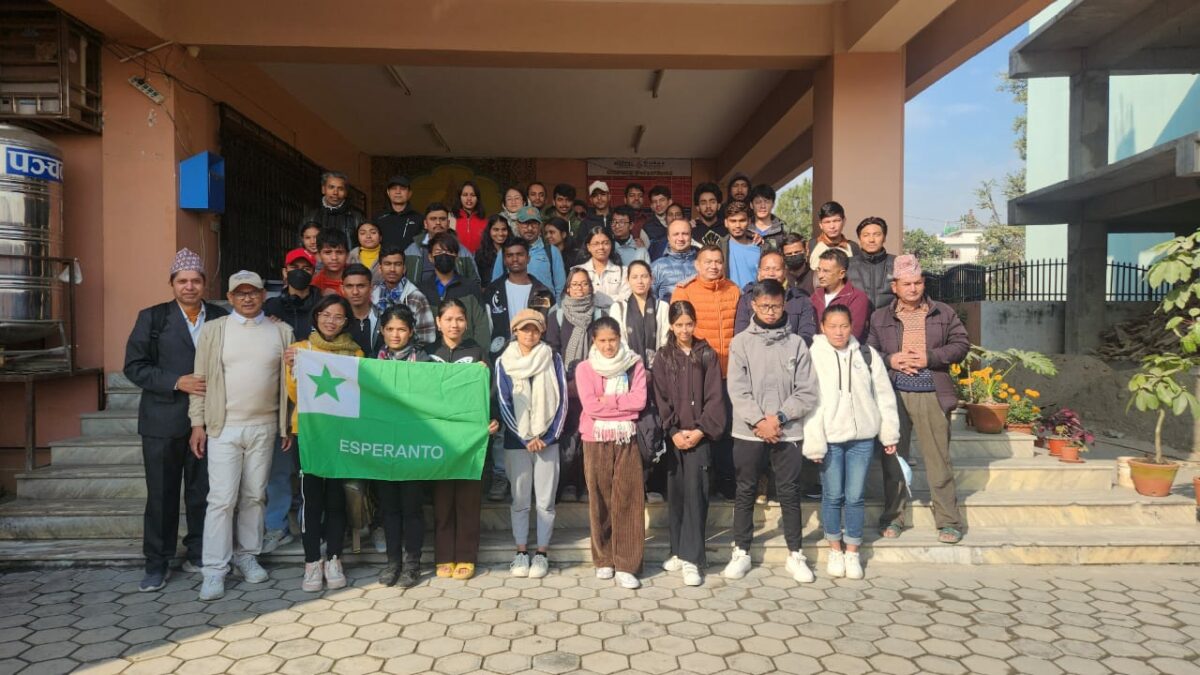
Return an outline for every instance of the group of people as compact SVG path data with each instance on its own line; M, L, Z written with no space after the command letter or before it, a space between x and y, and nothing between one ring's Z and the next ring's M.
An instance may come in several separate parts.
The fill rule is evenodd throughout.
M844 236L845 210L834 201L819 206L811 240L795 234L773 212L775 191L737 174L724 191L710 182L696 187L690 221L665 186L653 186L646 209L641 185L629 184L623 205L612 207L605 182L589 185L590 208L579 209L570 185L505 190L501 213L486 218L475 183L463 183L452 208L434 202L417 214L407 176L391 177L386 210L369 221L346 202L346 177L332 172L323 177L321 205L300 226L299 246L284 256L282 293L269 299L261 275L243 270L228 278L228 310L202 300L207 281L200 256L184 248L171 266L172 300L141 311L128 342L125 373L144 390L139 414L148 489L144 541L146 592L164 588L175 552L181 488L187 510L184 570L202 572L201 600L220 598L229 570L253 583L268 578L256 557L301 536L306 562L302 588L311 591L345 586L344 539L375 529L388 561L378 578L384 585L420 583L426 492L433 492L435 575L466 580L476 571L485 477L492 502L509 500L514 545L513 576L546 576L558 501L587 502L596 575L636 589L643 569L644 503L667 501L671 554L662 566L693 586L704 583L709 493L733 500L733 550L722 576L738 580L750 570L754 512L772 477L788 551L786 569L798 583L815 579L801 548L801 495L818 481L830 576L861 578L866 473L877 456L885 476L880 536L900 537L908 493L903 471L914 432L922 453L939 540L952 545L963 537L949 452L949 412L957 402L948 369L969 351L968 335L953 309L926 296L918 259L886 253L887 222L873 216L858 223L855 242ZM312 475L299 460L293 362L298 349L400 361L433 361L491 370L490 465L476 481L359 481ZM532 510L536 542L528 546Z

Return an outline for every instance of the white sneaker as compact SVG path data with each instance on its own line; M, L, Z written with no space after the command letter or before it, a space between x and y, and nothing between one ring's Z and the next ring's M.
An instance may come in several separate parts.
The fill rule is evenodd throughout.
M348 584L343 569L342 562L338 556L333 556L324 564L324 575L327 588L331 590L343 588Z
M647 492L645 495L645 502L651 504L655 504L664 503L664 498L662 494L658 492Z
M786 569L792 576L794 580L800 583L809 583L815 581L815 577L811 569L808 567L806 559L801 551L792 551L787 560Z
M673 555L662 563L662 570L670 572L679 571L684 563L676 556Z
M235 559L233 564L235 576L242 576L247 583L262 583L268 580L269 576L267 572L258 562L254 556L247 555L239 559Z
M837 578L842 578L846 576L846 565L845 554L841 551L835 551L831 549L828 553L827 566L827 573L830 577Z
M529 576L530 570L530 560L527 552L518 552L510 565L510 572L511 576L524 578Z
M617 584L623 588L628 589L636 589L640 587L640 582L636 576L627 572L616 572L615 574Z
M212 575L205 575L199 593L199 599L202 601L212 601L222 598L225 592L224 576Z
M185 559L181 565L181 570L185 573L191 574L202 573L202 566Z
M734 545L733 549L733 553L729 562L723 570L722 575L727 579L735 580L743 578L749 571L752 565L751 559L747 552Z
M547 576L549 569L547 556L543 553L535 553L531 560L528 575L529 578L542 578Z
M856 550L856 552L848 552L844 553L845 571L846 578L854 580L860 580L864 578L864 574L859 554Z
M698 568L695 564L688 562L682 562L681 564L683 583L688 586L701 586L703 583L703 577Z
M324 561L320 560L310 563L305 563L305 568L304 575L301 587L304 592L320 592L323 588L323 573Z
M608 580L613 579L615 571L613 567L598 567L595 572L597 579Z
M280 547L290 543L294 540L293 537L287 529L282 530L267 530L262 541L261 554L267 554L272 553Z
M377 553L387 553L387 545L385 533L382 527L373 529L371 536L373 545Z

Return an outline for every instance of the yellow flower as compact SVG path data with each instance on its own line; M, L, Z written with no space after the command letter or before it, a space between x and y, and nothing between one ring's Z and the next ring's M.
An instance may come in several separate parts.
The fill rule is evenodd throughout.
M1032 398L1037 398L1041 395L1037 390L1027 389L1025 391L1026 396Z
M1001 381L1003 377L999 374L997 374L993 376L992 375L992 379L997 382Z
M1000 391L998 394L999 398L1003 399L1008 398L1008 392L1006 391Z
M1013 394L1011 399L1013 403L1018 403L1021 399L1020 395Z
M968 386L972 383L972 379L961 379L957 381L959 382L959 384L964 386Z
M950 373L956 376L961 373L961 367L957 364L952 364L950 368Z
M1032 412L1036 413L1040 413L1040 407L1036 406L1033 406L1032 411Z

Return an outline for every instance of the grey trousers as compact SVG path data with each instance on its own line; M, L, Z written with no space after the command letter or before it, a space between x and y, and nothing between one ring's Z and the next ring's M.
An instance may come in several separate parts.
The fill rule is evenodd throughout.
M949 415L941 408L935 393L897 392L899 400L900 441L896 453L908 459L911 440L915 433L920 448L931 493L932 507L937 528L950 527L962 530L963 524L958 508L956 488L949 447L950 443ZM885 471L885 510L883 526L903 512L905 497L902 477L898 485L888 479L888 461L895 463L895 458L884 455Z
M538 452L531 452L523 448L505 450L505 468L511 487L512 501L510 509L511 523L515 542L518 547L527 546L531 501L536 502L537 548L547 548L550 542L555 520L555 504L559 475L559 445L555 443Z

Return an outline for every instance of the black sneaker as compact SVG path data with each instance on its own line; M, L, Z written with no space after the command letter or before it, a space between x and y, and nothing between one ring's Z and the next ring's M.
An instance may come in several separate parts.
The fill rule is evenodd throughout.
M389 587L395 584L401 573L399 563L388 562L379 574L378 581L381 585Z
M170 570L165 567L161 569L152 571L147 571L139 584L138 592L154 592L162 590L165 586L170 574Z
M398 583L401 587L408 588L415 586L419 582L420 576L420 571L419 564L413 563L406 563L399 575Z

